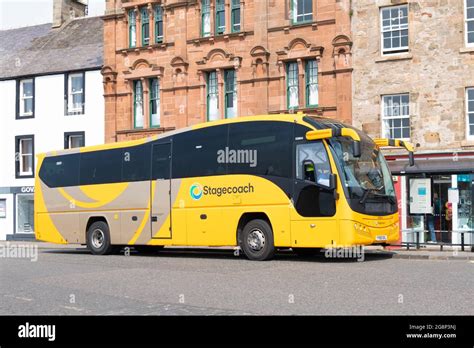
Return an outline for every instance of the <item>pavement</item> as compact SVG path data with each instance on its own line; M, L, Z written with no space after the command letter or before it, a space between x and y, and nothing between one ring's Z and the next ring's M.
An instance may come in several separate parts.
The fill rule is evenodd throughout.
M474 260L463 259L464 255L454 255L452 250L443 252L443 258L434 258L440 251L386 251L372 247L364 253L364 263L352 258L325 258L322 254L301 259L289 251L280 251L272 261L260 262L247 261L243 256L235 256L232 248L167 248L157 253L141 254L132 250L129 256L118 254L106 256L92 256L85 247L70 245L57 245L45 243L25 243L37 247L36 259L20 258L5 254L6 241L0 244L0 315L85 315L278 315L410 315L474 315ZM414 257L428 254L428 258Z

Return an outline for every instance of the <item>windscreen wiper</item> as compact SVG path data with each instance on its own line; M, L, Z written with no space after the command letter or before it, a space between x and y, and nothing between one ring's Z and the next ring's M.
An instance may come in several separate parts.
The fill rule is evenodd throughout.
M392 204L396 204L397 202L394 197L389 195L379 194L377 193L381 190L373 189L364 189L364 191L363 195L360 200L360 204L365 204L366 199L367 200L369 193L374 193L374 196L380 198L387 198Z

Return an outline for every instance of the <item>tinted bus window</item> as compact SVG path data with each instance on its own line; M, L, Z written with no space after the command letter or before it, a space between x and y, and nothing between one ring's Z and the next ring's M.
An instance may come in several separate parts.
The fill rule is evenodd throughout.
M122 173L122 181L126 182L137 181L144 181L150 179L151 144L146 144L127 148L123 148L122 158L123 156Z
M219 161L219 151L225 151L227 143L227 125L209 127L179 134L173 136L173 167L172 174L174 178L194 177L226 174L226 165L225 161Z
M80 170L80 185L102 184L107 183L115 183L121 181L123 149L114 149L110 150L98 151L81 153Z
M70 155L63 155L51 157L46 157L43 162L39 174L40 178L47 186L52 188L57 187L75 186L79 184L79 154L72 154Z
M247 174L275 176L289 178L291 171L291 158L293 130L293 124L288 122L271 122L264 121L260 122L243 122L230 125L229 134L229 151L235 151L235 158L229 156L228 167L228 174Z
M164 143L160 144L154 144L152 150L153 155L152 156L152 180L161 179L170 179L170 172L171 150L171 143Z

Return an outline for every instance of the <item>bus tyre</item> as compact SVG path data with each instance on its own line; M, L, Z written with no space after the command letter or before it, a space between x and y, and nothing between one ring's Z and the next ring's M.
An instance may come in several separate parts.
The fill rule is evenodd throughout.
M240 234L239 245L242 250L248 259L260 261L271 259L274 255L275 249L272 228L266 220L256 219L247 223Z
M104 255L109 254L113 251L113 247L111 244L110 234L108 224L102 221L99 221L92 223L87 232L87 245L92 254L97 255Z

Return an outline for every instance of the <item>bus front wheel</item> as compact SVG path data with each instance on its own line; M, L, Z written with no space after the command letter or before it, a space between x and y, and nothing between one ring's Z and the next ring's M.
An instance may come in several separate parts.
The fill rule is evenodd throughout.
M110 232L107 223L101 221L97 221L92 223L88 230L87 235L87 245L92 254L97 255L105 255L111 253L114 247L111 245Z
M239 245L241 249L247 257L247 259L261 261L270 259L273 257L275 250L272 228L267 221L260 219L256 219L248 222L243 229L240 235L239 241Z

